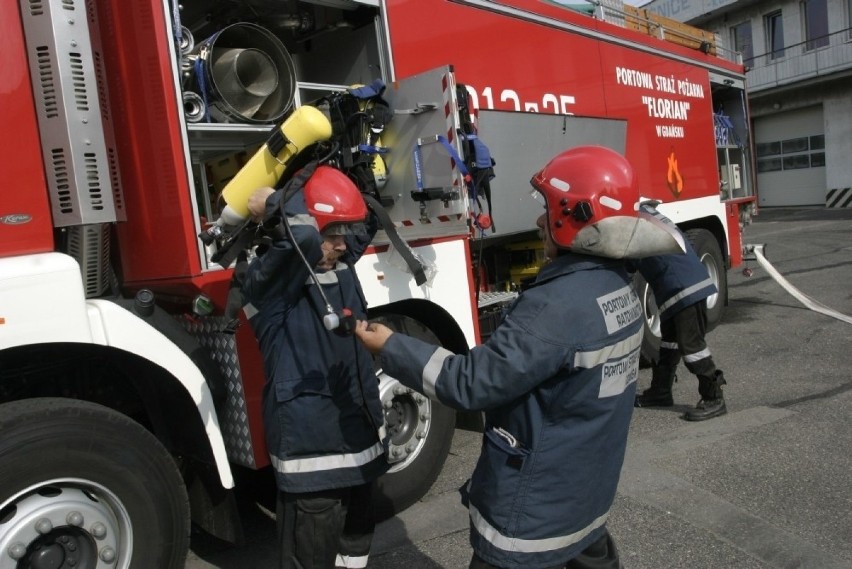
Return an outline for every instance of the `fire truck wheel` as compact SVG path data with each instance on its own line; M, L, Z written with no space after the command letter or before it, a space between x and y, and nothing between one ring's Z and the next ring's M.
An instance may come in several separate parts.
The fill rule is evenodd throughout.
M0 554L17 567L111 567L126 569L131 565L175 569L184 567L190 530L187 494L175 462L155 437L131 419L106 407L83 401L55 398L40 398L0 404Z
M710 231L703 229L690 229L686 234L702 263L706 268L710 277L716 285L718 292L707 298L707 331L714 329L721 321L727 301L727 274L725 260L722 254L719 243Z
M402 385L393 378L379 370L380 390L390 442L389 451L390 471L378 480L375 504L376 515L380 520L388 518L408 507L424 496L438 476L448 455L455 428L455 413L452 409L433 401ZM434 333L421 323L409 317L401 315L384 315L378 320L391 328L434 344L440 343Z
M634 283L635 289L640 298L645 316L644 323L644 331L642 345L640 350L642 367L650 366L651 364L658 356L661 339L661 322L659 312L654 295L652 290L643 277L637 271L634 275Z

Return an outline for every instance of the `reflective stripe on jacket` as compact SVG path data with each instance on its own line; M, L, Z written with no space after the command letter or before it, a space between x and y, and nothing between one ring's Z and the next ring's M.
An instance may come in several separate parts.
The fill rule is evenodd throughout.
M381 354L384 370L405 384L457 409L485 410L486 426L482 451L471 480L469 493L472 545L479 556L496 567L544 568L557 566L571 559L601 535L614 497L624 456L637 379L643 320L641 305L622 262L571 254L561 256L543 268L534 284L522 293L488 341L459 356L402 334L391 334Z

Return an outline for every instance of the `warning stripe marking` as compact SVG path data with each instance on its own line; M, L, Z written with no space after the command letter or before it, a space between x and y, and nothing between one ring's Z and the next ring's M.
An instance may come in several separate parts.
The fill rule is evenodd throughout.
M829 190L826 196L826 207L833 208L843 208L852 207L852 188L841 188L839 189L833 189Z
M455 214L453 215L444 215L432 218L413 220L403 220L395 223L395 226L400 227L412 227L416 225L425 225L435 223L439 223L456 222L461 220L464 218L463 214Z

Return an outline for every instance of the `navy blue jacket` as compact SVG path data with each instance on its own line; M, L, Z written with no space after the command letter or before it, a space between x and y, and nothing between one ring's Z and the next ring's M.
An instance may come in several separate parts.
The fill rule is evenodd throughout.
M486 427L481 454L469 485L471 541L478 556L499 567L549 568L565 563L601 536L617 489L633 407L641 344L643 312L623 262L568 253L544 266L532 286L521 294L487 342L472 349L468 355L458 355L402 334L391 334L380 356L385 371L406 385L456 409L485 410Z
M246 314L260 344L267 379L263 395L263 412L266 440L279 489L289 492L308 492L357 485L373 480L387 469L383 414L371 355L354 336L342 336L325 329L321 319L325 314L325 303L289 238L279 236L266 253L254 260L249 267L243 287ZM347 236L347 251L335 269L316 273L333 308L348 307L358 319L366 319L366 301L352 264L363 254L377 228L377 219L370 217L367 236ZM287 216L297 243L312 267L322 258L321 237L314 218L308 214L301 190L287 203ZM280 190L267 199L267 214L276 213L281 194Z
M628 268L639 272L652 289L662 320L667 320L685 308L703 300L719 291L718 290L688 239L684 235L685 254L675 254L652 256L628 261ZM676 228L673 222L653 208L642 206L644 211Z

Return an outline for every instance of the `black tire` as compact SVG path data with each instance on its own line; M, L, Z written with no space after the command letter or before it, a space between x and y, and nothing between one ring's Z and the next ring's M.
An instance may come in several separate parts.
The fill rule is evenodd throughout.
M644 318L643 323L644 332L640 353L641 357L640 366L649 367L658 357L661 340L661 322L658 307L652 290L640 273L636 272L633 279L634 285L642 305Z
M426 494L438 476L448 455L455 428L455 411L406 388L393 379L379 371L382 384L380 388L391 442L391 454L397 451L405 457L393 464L390 471L378 480L375 504L376 515L379 520L387 519L412 505ZM391 314L383 316L377 320L395 330L434 344L440 343L436 335L421 323L407 316Z
M721 322L727 302L728 293L727 286L727 266L718 242L713 234L705 229L690 229L686 234L702 263L707 269L710 276L717 288L718 292L707 299L707 331L712 330Z
M99 559L118 569L133 567L184 568L189 543L190 523L187 493L175 462L156 438L128 417L102 406L83 401L55 398L39 398L0 404L0 540L3 555L17 559L17 567L29 569L34 556L66 559L59 568L94 567ZM34 533L32 519L35 515L37 520Z

